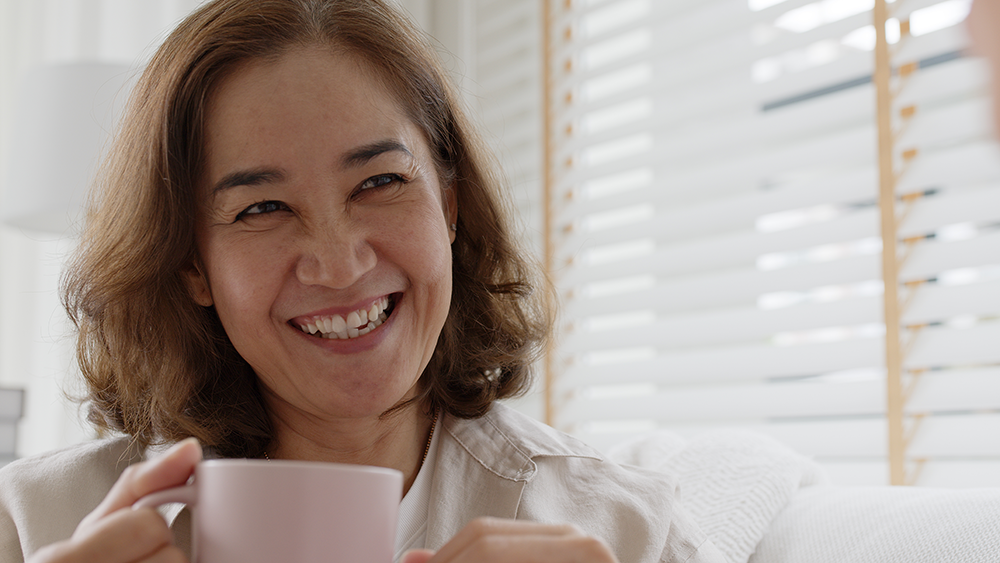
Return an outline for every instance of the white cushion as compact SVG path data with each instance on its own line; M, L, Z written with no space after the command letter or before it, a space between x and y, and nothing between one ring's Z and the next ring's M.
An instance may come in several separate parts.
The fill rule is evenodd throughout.
M841 487L819 486L802 488L773 521L750 559L750 563L825 563L829 562L872 563L936 563L941 562L1000 563L1000 489L945 490L902 487Z
M741 431L719 431L702 434L687 441L666 431L658 431L626 442L613 449L608 456L619 462L664 472L676 478L679 484L678 499L692 518L731 563L745 563L768 530L772 521L796 495L801 488L826 482L825 474L815 462L798 454L766 435Z

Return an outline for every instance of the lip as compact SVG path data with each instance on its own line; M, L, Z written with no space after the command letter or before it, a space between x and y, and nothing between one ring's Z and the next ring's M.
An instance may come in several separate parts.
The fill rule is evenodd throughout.
M324 309L290 319L287 323L289 329L294 331L308 343L338 353L355 353L369 350L377 346L388 336L405 300L405 293L390 293L362 302L356 307L341 307ZM321 338L307 333L299 329L297 323L304 323L319 317L336 314L345 316L351 312L369 307L376 301L383 297L389 297L393 302L393 312L380 326L365 335L346 340Z

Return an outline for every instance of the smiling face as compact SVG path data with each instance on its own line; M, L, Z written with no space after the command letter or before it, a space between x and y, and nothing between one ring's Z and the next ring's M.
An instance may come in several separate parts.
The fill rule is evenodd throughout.
M199 263L189 275L190 289L199 305L214 306L232 343L257 373L271 412L278 418L301 415L314 419L373 417L417 393L417 380L430 359L448 312L451 295L451 229L457 211L454 190L442 188L425 138L381 84L353 58L318 48L291 50L273 62L251 61L224 79L209 100L205 130L205 157L196 234Z

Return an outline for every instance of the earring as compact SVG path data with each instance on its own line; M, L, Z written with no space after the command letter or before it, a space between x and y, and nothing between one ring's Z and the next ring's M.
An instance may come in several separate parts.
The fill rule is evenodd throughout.
M455 223L451 223L449 228L450 228L451 231L456 232L457 232L457 226Z

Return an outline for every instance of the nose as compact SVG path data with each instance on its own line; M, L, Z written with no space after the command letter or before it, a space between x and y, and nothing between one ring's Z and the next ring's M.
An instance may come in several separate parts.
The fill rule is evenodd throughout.
M301 252L294 271L299 282L306 285L321 285L337 289L349 287L374 268L377 262L377 254L362 233L348 225L332 225L326 224L319 228L313 229L301 237Z

